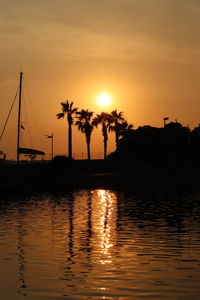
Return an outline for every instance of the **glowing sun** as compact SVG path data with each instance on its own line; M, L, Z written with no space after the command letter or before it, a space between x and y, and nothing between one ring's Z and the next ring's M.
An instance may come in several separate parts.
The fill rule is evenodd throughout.
M108 106L110 104L111 100L111 96L109 94L105 93L102 93L97 96L97 101L100 106Z

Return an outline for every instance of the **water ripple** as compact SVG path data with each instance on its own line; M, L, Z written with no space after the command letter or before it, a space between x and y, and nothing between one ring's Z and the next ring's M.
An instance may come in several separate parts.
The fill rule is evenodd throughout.
M0 203L0 292L2 299L21 299L25 296L29 299L108 299L130 300L135 299L200 299L200 288L199 284L200 276L200 192L186 193L139 193L123 192L100 189L88 190L84 189L60 194L43 194L31 196L3 198Z

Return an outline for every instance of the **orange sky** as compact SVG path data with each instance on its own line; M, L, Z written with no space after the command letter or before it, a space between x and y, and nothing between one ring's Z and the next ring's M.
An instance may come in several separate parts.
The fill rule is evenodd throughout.
M125 116L136 128L141 125L163 126L163 117L167 116L172 120L178 119L184 125L189 124L191 128L200 124L200 33L200 2L193 0L142 0L138 1L130 0L104 0L100 1L78 0L60 0L20 1L2 0L0 4L0 38L1 42L0 53L0 130L1 130L18 85L19 73L22 67L24 74L24 87L23 91L29 117L33 147L49 152L51 142L43 136L53 132L55 136L55 153L67 153L67 145L66 122L62 120L57 120L55 115L60 111L60 102L65 100L74 101L77 107L91 110L98 114L102 109L96 103L96 96L101 92L106 91L110 93L113 99L112 105L105 110L109 112L114 109L124 112ZM0 150L4 150L10 158L15 156L16 138L16 112L14 112L8 128L0 145ZM74 133L73 152L87 152L84 138L75 128ZM103 146L100 132L96 130L92 138L91 152L103 152ZM114 150L113 134L109 141L109 151Z

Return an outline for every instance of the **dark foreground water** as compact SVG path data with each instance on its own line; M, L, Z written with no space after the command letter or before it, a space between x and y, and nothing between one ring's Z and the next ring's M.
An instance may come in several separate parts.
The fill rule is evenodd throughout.
M121 192L95 189L74 191L61 194L42 194L33 196L0 196L0 299L4 300L27 299L89 299L100 300L121 299L200 299L200 192L142 193Z

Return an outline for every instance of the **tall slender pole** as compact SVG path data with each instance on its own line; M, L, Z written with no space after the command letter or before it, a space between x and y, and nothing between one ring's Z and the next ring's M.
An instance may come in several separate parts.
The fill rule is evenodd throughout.
M52 139L51 143L52 141L51 146L51 154L53 160L53 154L54 156L53 151L53 132L52 134Z
M49 139L51 139L51 159L53 159L54 153L54 139L53 141L54 137L53 133L50 135L44 135Z
M20 127L21 123L21 104L22 88L22 80L23 72L20 72L20 79L19 94L19 99L18 114L18 125L17 140L17 161L19 161L19 155L20 139L20 131L21 127L20 129L21 125Z

